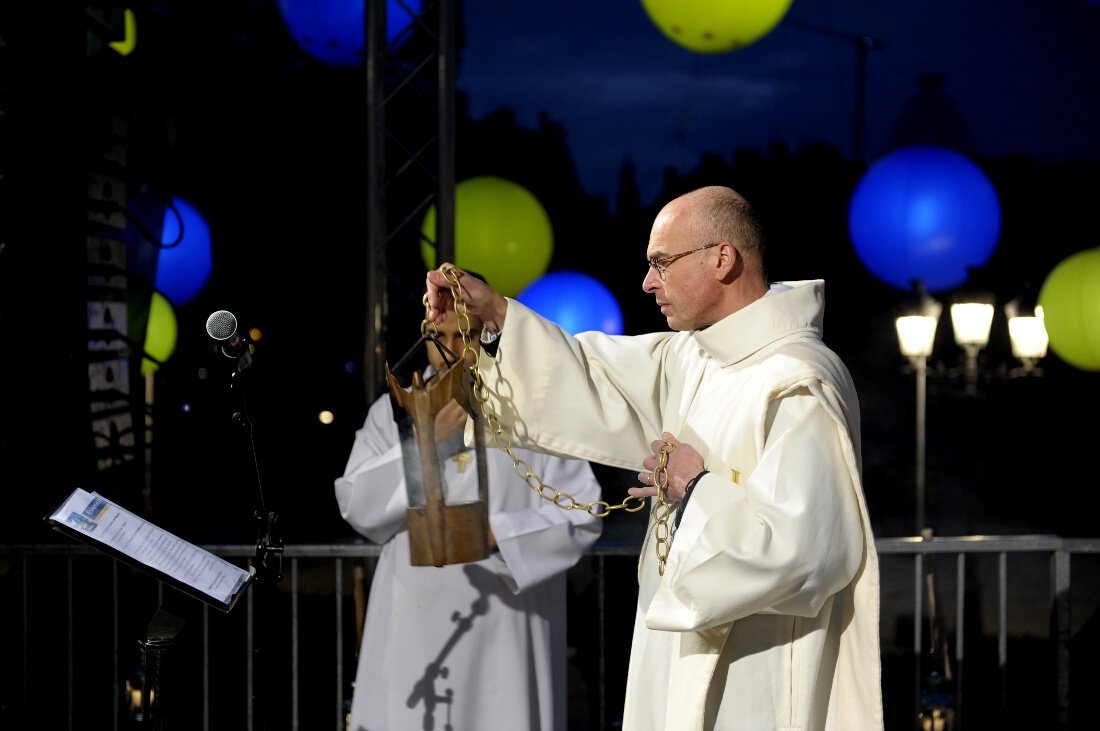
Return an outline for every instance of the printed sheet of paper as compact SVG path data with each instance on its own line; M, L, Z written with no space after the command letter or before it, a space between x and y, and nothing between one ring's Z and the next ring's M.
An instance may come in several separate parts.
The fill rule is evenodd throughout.
M235 595L249 579L251 573L162 529L96 493L77 488L50 517L52 521L83 533L90 542L98 542L164 574L226 605L230 605Z

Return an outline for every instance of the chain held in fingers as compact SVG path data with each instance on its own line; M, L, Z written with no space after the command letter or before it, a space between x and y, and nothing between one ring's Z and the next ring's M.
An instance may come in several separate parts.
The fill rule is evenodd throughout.
M671 544L671 537L668 520L672 512L672 504L666 499L668 483L668 470L667 466L670 453L675 449L676 445L668 441L664 441L658 453L658 463L653 472L653 483L657 490L656 501L653 508L655 547L658 560L658 574L663 575Z
M608 501L598 500L586 503L577 501L573 496L546 483L532 471L530 465L516 456L509 434L505 432L490 401L488 390L481 376L479 368L481 352L477 343L471 341L469 313L458 282L463 273L450 266L444 266L440 271L448 282L458 318L459 331L463 342L462 361L469 363L473 382L472 393L474 400L480 404L486 425L492 435L495 446L507 453L518 476L539 496L566 510L582 510L597 518L606 518L615 510L622 509L632 513L641 510L645 505L645 498L628 496L619 505L611 505ZM424 301L426 311L425 322L428 317L427 296L425 292Z

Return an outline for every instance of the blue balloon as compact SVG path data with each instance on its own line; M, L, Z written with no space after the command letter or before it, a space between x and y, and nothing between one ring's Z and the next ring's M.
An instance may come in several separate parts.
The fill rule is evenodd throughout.
M956 288L967 280L969 267L980 267L989 260L997 244L1001 226L1001 209L994 186L977 165L960 153L934 145L915 145L896 150L874 163L857 186L849 207L849 231L859 258L876 277L896 288L911 291L913 279L921 279L930 292Z
M173 303L177 307L189 301L206 285L212 270L212 258L210 228L202 215L193 205L173 196L172 207L165 210L160 239L164 247L159 250L156 269L155 288ZM182 238L180 228L182 223Z
M342 66L356 66L363 63L365 56L365 0L277 0L285 24L297 45L317 60L328 64ZM386 9L387 41L393 50L403 44L409 34L408 30L421 9L421 0L389 0Z
M568 271L549 272L531 283L518 295L517 300L560 326L571 334L587 331L599 331L614 335L622 334L623 324L621 310L614 296L600 281L586 274Z

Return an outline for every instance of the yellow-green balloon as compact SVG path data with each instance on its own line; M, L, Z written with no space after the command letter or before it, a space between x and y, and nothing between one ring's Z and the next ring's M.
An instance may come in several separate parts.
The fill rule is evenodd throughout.
M1074 367L1088 371L1100 371L1100 247L1074 253L1056 265L1045 280L1040 291L1038 303L1043 307L1044 323L1048 333L1050 348L1063 360Z
M738 50L758 40L772 30L786 14L793 0L642 0L642 5L653 23L671 40L688 49L700 53L721 53Z
M154 291L151 299L144 343L144 350L146 354L158 360L155 361L143 356L141 369L142 375L149 375L156 371L160 363L169 359L173 353L177 342L178 328L176 317L170 302L158 292Z
M484 277L494 289L506 296L515 297L529 284L543 275L549 265L553 248L553 234L549 217L537 198L523 187L511 181L493 176L479 176L460 182L455 187L455 224L454 265L473 271ZM436 235L436 207L431 206L422 224L421 256L428 269L437 266L435 243Z

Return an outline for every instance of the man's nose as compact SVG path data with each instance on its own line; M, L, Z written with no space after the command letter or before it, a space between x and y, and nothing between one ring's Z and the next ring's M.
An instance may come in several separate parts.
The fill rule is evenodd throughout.
M656 268L651 266L648 270L643 280L642 287L643 291L647 292L651 292L657 289L660 285L660 280Z

